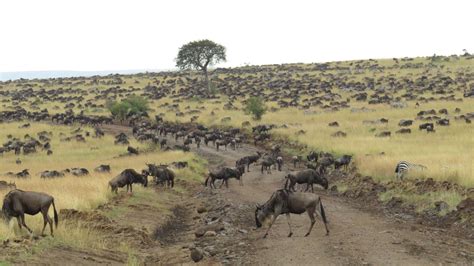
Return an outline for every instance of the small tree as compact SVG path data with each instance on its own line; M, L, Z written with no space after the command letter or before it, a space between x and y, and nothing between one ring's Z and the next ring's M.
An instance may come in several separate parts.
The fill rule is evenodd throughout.
M255 120L260 120L267 110L265 104L261 98L257 97L251 97L246 101L245 111L247 114L251 114Z
M115 101L116 102L108 102L107 107L111 113L113 117L122 120L122 121L131 116L136 114L141 115L146 114L149 109L147 100L142 97L138 96L131 96L125 99L124 99L119 102Z
M194 69L203 71L205 76L205 80L209 90L211 90L211 87L208 74L208 67L216 64L222 61L225 62L226 60L226 48L221 45L209 40L199 40L190 42L182 46L179 50L178 55L176 59L176 66L181 69Z

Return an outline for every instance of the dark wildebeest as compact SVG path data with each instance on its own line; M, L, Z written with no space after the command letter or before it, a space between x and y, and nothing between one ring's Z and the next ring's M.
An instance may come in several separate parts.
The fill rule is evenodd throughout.
M75 176L84 176L89 175L89 171L87 169L83 168L71 168L70 173Z
M262 158L261 167L261 172L263 175L265 168L267 172L267 174L271 174L271 166L275 164L276 162L277 161L273 158L271 157L267 157L263 159Z
M174 182L175 176L174 172L170 169L169 169L167 165L163 165L157 166L153 164L146 164L148 167L148 172L152 177L153 175L156 184L165 184L170 188L174 187Z
M8 182L1 180L0 181L0 190L7 189L11 190L12 189L16 189L16 185L15 182Z
M240 185L243 185L242 178L241 178L243 174L245 171L245 167L244 165L240 165L234 168L225 167L216 172L211 171L205 181L205 185L206 187L209 181L209 183L211 188L215 187L214 183L216 179L222 179L223 181L220 187L225 183L227 188L228 188L228 179L233 178L237 178L235 179L239 180Z
M318 153L314 151L311 151L307 156L307 160L310 162L314 161L315 162L319 161L318 160Z
M111 169L110 165L101 165L97 167L93 170L96 172L103 173L110 173Z
M292 159L294 167L295 169L297 166L298 165L299 166L303 159L303 157L299 155L296 155L292 157Z
M136 170L130 169L125 169L125 170L121 172L118 176L109 181L109 185L111 188L112 192L118 193L118 187L122 187L127 186L127 193L130 189L130 192L132 192L132 184L135 183L140 183L145 187L147 187L148 179L147 180L148 172L144 171L140 174L135 171Z
M339 169L342 165L344 168L344 170L348 170L347 169L351 161L352 157L351 155L343 155L343 156L339 158L334 161L334 165L335 169Z
M276 158L276 163L278 167L278 171L282 171L283 159L283 157L279 156Z
M215 141L216 149L218 151L220 146L224 146L226 151L227 149L227 145L230 143L226 140L224 139L220 139Z
M130 146L129 147L128 145L127 150L129 154L133 154L138 155L139 153L137 149Z
M296 183L301 184L307 184L305 192L311 187L311 191L314 192L313 185L315 183L321 185L324 189L328 189L328 180L322 176L322 169L321 166L319 172L315 170L311 169L306 169L298 172L294 175L289 173L285 178L287 179L285 183L285 188L291 191L295 191L294 187Z
M17 173L15 173L9 172L5 174L8 176L20 178L26 178L30 177L30 175L28 169L25 169Z
M242 165L246 165L247 166L247 170L249 173L249 168L250 164L257 162L261 157L262 155L262 153L257 151L257 154L248 156L246 156L242 158L237 161L236 162L236 166Z
M166 139L162 139L160 142L160 148L163 149L163 147L167 144L167 140Z
M32 234L32 230L25 224L25 214L34 215L41 212L43 216L44 224L42 231L43 236L45 228L49 222L51 234L53 237L53 223L48 214L49 209L51 205L53 206L55 227L57 227L58 221L58 217L54 202L54 198L47 194L38 192L26 191L16 189L11 191L5 196L2 209L4 216L8 222L12 217L16 217L20 229L24 226Z
M54 170L51 171L47 170L43 172L41 172L40 177L43 178L49 178L64 177L64 173Z
M278 216L282 214L286 214L288 224L290 231L288 237L292 237L292 233L290 221L290 213L296 214L300 214L307 212L311 221L310 227L305 237L310 234L316 220L315 219L318 215L317 206L318 208L326 229L326 236L330 233L327 225L327 221L324 208L321 201L321 198L315 194L311 193L293 192L283 189L275 191L270 198L265 204L256 206L255 215L256 225L259 229L265 221L271 216L271 220L269 226L265 233L264 238L266 238L271 227Z

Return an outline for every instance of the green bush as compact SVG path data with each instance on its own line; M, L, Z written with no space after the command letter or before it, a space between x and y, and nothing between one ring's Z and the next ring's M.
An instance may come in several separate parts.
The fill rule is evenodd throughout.
M116 101L107 103L107 108L111 113L113 117L119 119L124 120L129 117L136 114L141 115L145 114L149 109L147 100L142 97L138 96L132 96L118 102Z
M245 111L247 114L251 114L255 120L260 120L267 110L267 108L265 104L261 98L257 97L251 97L246 101Z

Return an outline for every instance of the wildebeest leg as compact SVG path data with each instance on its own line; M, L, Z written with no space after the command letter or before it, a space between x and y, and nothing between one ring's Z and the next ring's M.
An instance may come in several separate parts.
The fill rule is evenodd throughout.
M20 215L22 224L29 232L30 233L32 233L32 230L27 226L25 222L25 218L24 214L22 214Z
M311 185L311 192L314 193L313 183L311 183L310 187Z
M315 213L315 207L312 207L307 209L307 212L311 221L311 224L309 229L306 235L305 236L305 237L309 236L311 232L315 222L314 211Z
M261 174L265 173L264 172L264 165L262 164L261 170Z
M288 237L291 237L293 233L292 232L290 221L290 214L288 213L286 214L288 225L289 225L289 229L290 231Z
M271 221L269 226L263 238L266 238L269 232L269 230L270 230L278 215L274 214Z
M307 192L309 190L310 184L311 183L307 183L307 186L305 192Z

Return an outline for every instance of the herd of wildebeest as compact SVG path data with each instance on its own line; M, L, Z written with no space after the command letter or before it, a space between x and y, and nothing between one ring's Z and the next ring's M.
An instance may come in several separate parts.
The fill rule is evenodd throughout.
M84 109L105 109L107 101L112 101L133 95L139 95L153 101L169 98L167 102L161 102L158 107L174 113L176 117L190 116L190 123L175 123L164 121L162 113L152 117L146 112L127 115L126 121L133 129L133 137L139 142L149 142L160 146L162 150L174 150L190 151L191 146L213 145L217 151L241 148L244 142L257 145L271 141L271 129L287 125L261 124L250 128L250 121L242 122L242 128L208 128L195 122L206 107L202 106L193 109L180 103L186 100L203 99L222 101L220 97L210 92L194 74L175 72L162 72L131 75L83 78L62 78L30 81L26 80L9 81L0 83L0 98L5 108L0 114L0 123L24 121L21 127L28 128L32 122L52 123L77 127L70 136L63 134L57 136L52 132L43 131L36 134L19 137L10 135L0 148L0 155L11 152L17 155L44 152L46 156L53 154L54 150L50 144L52 137L59 137L61 141L85 142L89 138L100 138L105 135L100 125L117 123L111 116L85 114ZM405 108L408 103L414 103L417 109L430 101L450 101L457 102L474 97L473 69L462 69L442 71L446 66L428 61L416 63L411 59L395 59L391 66L380 65L374 60L352 62L345 65L338 63L300 65L279 65L213 70L213 86L226 98L223 109L238 110L235 104L238 100L244 103L249 96L262 97L264 101L276 103L279 108L294 107L306 112L313 108L334 112L351 107L351 101L373 104L386 104L396 108ZM234 166L227 166L211 170L204 183L214 189L216 180L222 180L221 186L228 185L228 179L235 178L243 185L242 177L249 171L252 164L258 164L261 174L269 173L273 170L281 171L284 163L300 170L286 174L284 187L274 193L265 205L258 205L255 213L256 225L261 226L263 221L271 216L275 219L280 214L308 212L311 220L310 234L317 212L322 217L328 233L324 208L320 198L313 193L297 192L296 184L305 184L305 192L317 184L328 190L329 184L327 173L334 169L348 170L353 156L345 155L336 158L332 154L321 151L315 151L285 159L281 146L275 145L270 149L246 156L236 161ZM25 223L24 214L33 215L42 212L45 228L48 223L53 234L52 220L48 215L49 206L53 204L55 224L58 220L53 197L42 193L14 189L5 196L2 209L4 217L17 217L20 228L24 226L31 232ZM125 169L109 182L111 190L117 194L118 188L126 187L127 192L132 192L132 185L137 182L147 187L149 175L153 178L153 183L173 188L176 176L172 168L188 167L186 162L176 162L172 165L148 164L141 170ZM418 122L418 129L432 133L436 132L435 126L449 126L453 120L460 122L471 123L474 113L463 112L460 108L449 110L445 108L438 110L419 110L416 116L398 121L398 134L410 134L411 126ZM46 170L39 174L41 178L59 178L66 175L83 176L91 174L87 168L78 168ZM143 152L130 145L129 136L123 133L116 135L114 144L127 146L125 150L130 156ZM421 70L419 74L383 75L384 71L408 70ZM28 169L15 173L10 172L3 175L21 178L31 177ZM377 120L364 121L365 125L389 123L387 118L381 118ZM109 173L110 165L98 165L94 172ZM376 137L391 137L391 131L376 132ZM0 188L15 188L15 184L0 181ZM41 107L41 103L52 104L53 113ZM344 137L348 134L338 130L332 137ZM474 61L474 56L463 56L463 60ZM338 121L333 121L328 126L339 127ZM230 121L232 117L222 117L221 122ZM147 85L141 88L140 82L147 79ZM351 108L353 112L366 111L358 108ZM460 60L446 56L445 61ZM339 92L349 93L345 99ZM217 115L213 109L210 115ZM269 111L277 111L273 106Z

